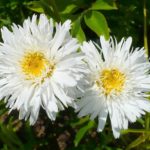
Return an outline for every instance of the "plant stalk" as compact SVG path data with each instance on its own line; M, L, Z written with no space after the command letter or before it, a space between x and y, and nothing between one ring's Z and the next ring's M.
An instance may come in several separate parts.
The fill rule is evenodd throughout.
M147 31L147 15L146 4L146 0L143 0L143 8L144 22L144 47L146 51L147 57L149 56L148 47ZM149 130L150 120L150 113L146 113L145 120L145 129L148 130Z
M148 49L148 45L147 32L147 13L146 4L146 0L143 0L143 8L144 22L144 47L146 51L147 57L149 54Z

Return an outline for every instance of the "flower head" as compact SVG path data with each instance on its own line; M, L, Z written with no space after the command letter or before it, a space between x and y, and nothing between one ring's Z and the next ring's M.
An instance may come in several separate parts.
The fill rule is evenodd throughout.
M128 129L128 122L135 122L137 118L138 118L147 111L150 112L150 103L147 99L147 93L150 88L150 76L148 72L150 65L146 58L145 52L143 48L141 49L137 48L135 49L131 48L132 39L129 37L126 41L124 38L118 43L111 38L107 41L102 37L100 37L100 41L101 47L91 42L84 42L81 48L86 56L85 60L89 67L90 72L88 77L89 85L80 101L78 101L78 107L77 111L80 111L79 114L80 117L87 115L90 115L90 118L93 119L98 116L98 131L102 131L104 127L108 114L109 116L114 136L118 138L120 134L120 129Z
M0 87L0 97L1 99L5 97L5 101L7 101L7 105L10 109L10 111L14 109L18 109L20 113L19 114L20 119L26 118L24 119L30 118L30 124L34 124L37 119L39 113L40 105L44 108L48 116L52 120L54 120L58 111L64 109L64 106L69 106L67 105L75 106L73 97L67 94L70 90L76 87L77 83L83 76L84 68L81 60L83 56L81 53L76 53L79 46L76 39L72 38L69 32L70 28L70 21L68 20L62 24L53 24L52 18L49 21L45 15L41 14L38 20L37 15L33 15L32 19L29 18L25 20L22 27L14 24L12 27L12 32L5 27L2 29L2 33L3 43L0 44Z

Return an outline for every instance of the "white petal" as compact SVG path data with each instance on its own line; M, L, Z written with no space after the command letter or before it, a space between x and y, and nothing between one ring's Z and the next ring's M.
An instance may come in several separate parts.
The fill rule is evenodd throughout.
M62 71L55 71L54 75L53 76L53 77L55 81L56 82L63 86L69 86L74 87L77 83L77 82L72 76L71 78L71 74L70 76L68 71L68 73L65 71L66 72Z
M103 130L106 123L108 112L107 107L106 109L105 107L101 109L98 119L98 126L97 131L100 132Z
M116 139L120 137L120 130L112 127L113 134Z

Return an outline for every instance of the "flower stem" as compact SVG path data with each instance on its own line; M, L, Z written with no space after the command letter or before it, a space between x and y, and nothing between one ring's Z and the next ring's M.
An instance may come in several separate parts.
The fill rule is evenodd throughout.
M149 129L150 119L150 114L148 113L147 112L145 119L146 119L145 122L145 129L148 130Z
M123 134L132 133L146 133L150 134L150 130L140 129L128 129L126 130L121 130L122 135Z
M147 33L147 15L146 4L146 0L143 0L143 8L144 22L144 46L146 50L147 56L149 54L148 51L148 46Z
M147 32L147 15L146 4L146 0L143 0L143 8L144 22L144 46L146 51L147 57L149 55L148 51L148 47ZM150 120L150 115L148 112L145 117L145 129L148 130L149 130Z

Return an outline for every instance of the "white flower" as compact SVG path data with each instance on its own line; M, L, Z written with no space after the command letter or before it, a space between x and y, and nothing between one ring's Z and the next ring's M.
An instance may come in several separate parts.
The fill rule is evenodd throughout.
M150 112L150 102L146 100L148 96L146 92L150 91L150 76L148 73L150 65L146 60L145 52L143 48L141 49L137 48L135 49L131 48L132 38L129 37L127 40L122 39L117 45L116 39L113 40L111 37L109 41L105 41L104 37L100 37L101 48L96 43L95 45L90 41L89 43L85 42L81 48L86 55L85 61L88 63L90 71L89 78L90 83L84 94L84 95L78 103L78 107L77 111L79 111L79 117L90 115L90 119L93 119L98 116L98 131L102 131L106 122L107 116L109 115L114 136L117 138L120 136L120 129L128 129L128 122L135 122L137 118L138 118L147 111Z
M7 105L10 109L10 111L15 109L19 109L19 118L21 119L25 118L25 121L29 116L30 120L30 124L34 124L36 121L39 113L40 105L44 108L48 116L51 120L55 120L56 114L59 110L62 110L69 105L75 106L74 100L71 96L67 94L68 90L75 88L77 85L77 81L81 79L83 76L84 67L81 60L83 56L81 53L76 53L79 46L76 39L72 38L69 32L70 26L70 22L68 19L63 25L56 23L54 27L53 20L48 20L45 15L41 14L38 20L36 15L33 15L32 19L29 18L23 22L23 27L13 24L11 33L5 26L2 30L3 43L0 44L0 99L5 98L5 101L7 101Z

